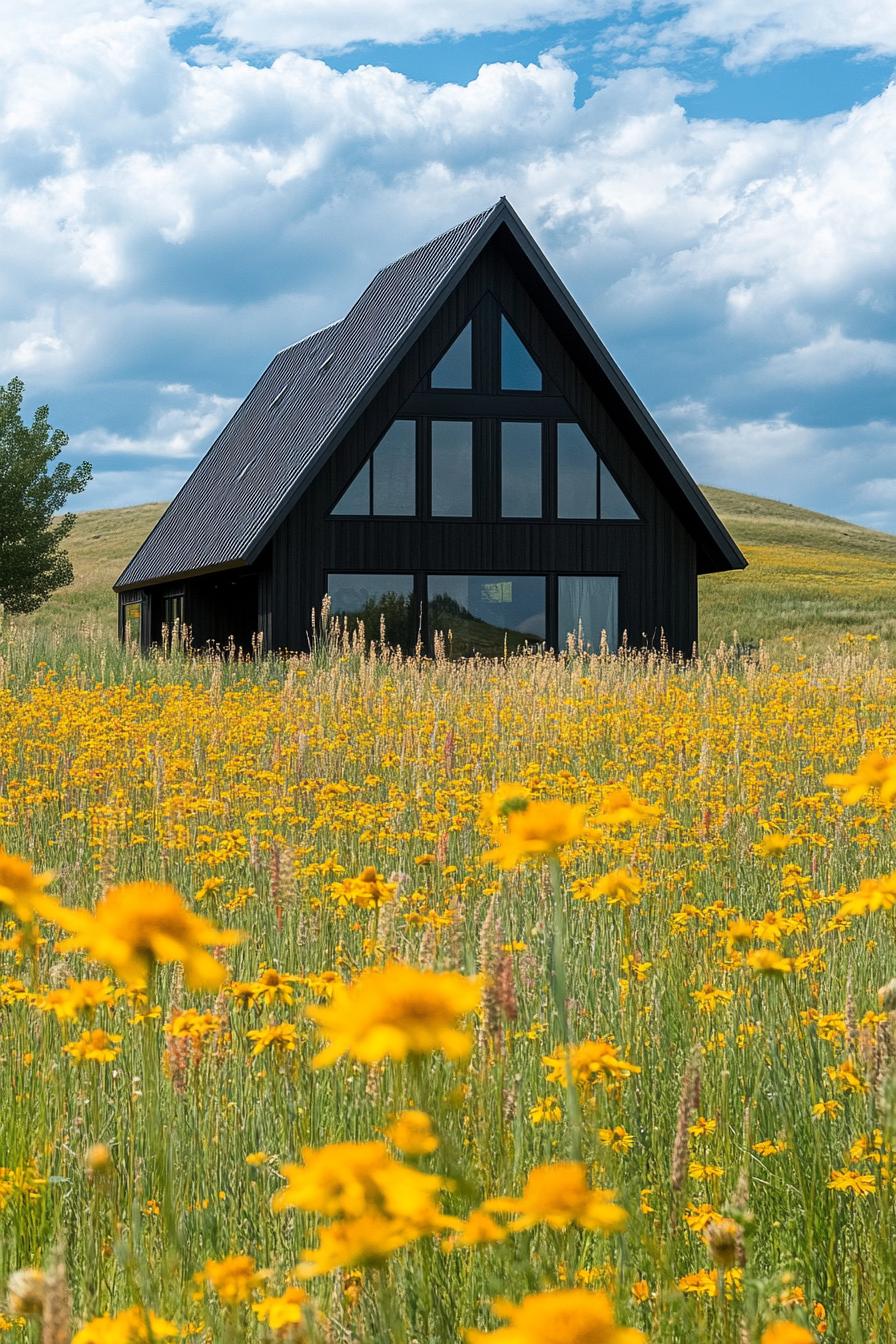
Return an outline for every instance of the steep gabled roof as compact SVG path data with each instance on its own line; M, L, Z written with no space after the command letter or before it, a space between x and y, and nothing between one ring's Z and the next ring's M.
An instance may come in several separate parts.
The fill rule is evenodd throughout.
M702 569L742 568L747 562L509 203L503 198L497 204L416 249L380 271L340 323L335 323L278 354L205 455L116 583L117 590L253 561L319 468L386 381L455 284L499 229L505 228L549 295L552 307L646 437L697 538Z

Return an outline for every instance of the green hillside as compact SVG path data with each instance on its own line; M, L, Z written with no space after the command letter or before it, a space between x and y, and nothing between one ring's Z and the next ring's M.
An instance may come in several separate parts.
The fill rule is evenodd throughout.
M700 580L701 645L708 649L736 634L741 642L776 641L792 634L813 648L849 633L860 636L873 632L886 641L896 640L896 536L877 532L790 505L706 486L706 494L746 555L750 566L745 572L706 576ZM163 511L164 504L148 504L128 508L80 513L68 544L75 571L75 584L55 595L42 610L23 622L65 634L76 630L114 634L117 605L110 586Z

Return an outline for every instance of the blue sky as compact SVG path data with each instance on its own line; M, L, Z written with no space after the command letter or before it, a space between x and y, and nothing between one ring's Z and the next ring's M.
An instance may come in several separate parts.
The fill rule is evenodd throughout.
M30 405L45 401L96 474L80 508L169 498L276 350L340 315L380 265L507 193L698 480L788 500L896 531L896 9L866 0L564 0L432 0L425 6L390 0L45 0L25 10L0 55L0 378L23 377Z

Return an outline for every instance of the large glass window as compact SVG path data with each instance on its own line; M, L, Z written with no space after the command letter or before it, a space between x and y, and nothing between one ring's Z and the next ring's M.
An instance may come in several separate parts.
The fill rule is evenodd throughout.
M385 636L388 643L410 649L416 644L418 622L415 618L413 598L414 580L411 574L369 574L329 573L327 590L330 601L331 615L349 619L349 629L354 630L363 621L366 639L379 639L381 624L385 625Z
M473 427L471 421L455 421L435 420L431 427L431 511L433 516L448 517L472 517L473 481Z
M503 313L501 319L501 390L533 390L540 391L542 387L542 376L541 371L524 344Z
M613 653L618 647L618 578L614 576L561 576L558 580L558 630L560 647L564 648L569 634L589 648L600 650L602 632L606 632L607 645Z
M598 455L578 424L560 423L557 427L557 517L563 519L597 519Z
M543 512L542 497L542 426L540 422L525 422L503 421L501 425L501 515L506 518L540 518Z
M638 520L638 515L605 463L601 459L600 466L600 517L604 520Z
M429 630L431 635L440 632L445 636L447 651L454 656L465 656L470 654L501 655L506 650L511 652L529 644L541 644L546 638L546 579L542 576L508 576L430 575L427 580Z
M472 389L472 333L471 322L467 324L432 371L431 386L435 389Z
M416 512L416 423L412 420L395 420L332 510L334 516L367 516L371 514L385 516L413 516Z

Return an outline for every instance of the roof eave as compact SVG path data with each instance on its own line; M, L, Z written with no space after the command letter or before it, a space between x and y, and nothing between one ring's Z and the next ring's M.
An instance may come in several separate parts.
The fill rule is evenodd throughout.
M124 582L124 578L127 568L112 586L114 592L123 593L152 588L167 584L227 571L246 568L248 562L242 558L213 565L166 574L162 577Z

